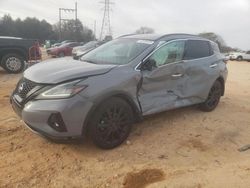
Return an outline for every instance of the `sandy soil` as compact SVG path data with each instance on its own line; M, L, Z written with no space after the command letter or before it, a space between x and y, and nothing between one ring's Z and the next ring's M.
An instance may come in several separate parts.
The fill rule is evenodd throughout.
M229 76L225 96L216 110L210 113L204 113L194 107L190 107L162 113L145 118L143 122L136 125L127 142L114 150L104 151L95 147L91 142L87 141L81 144L58 144L50 142L29 131L14 113L9 104L9 96L21 75L8 75L0 69L0 109L1 113L0 122L0 187L101 187L128 188L139 187L162 188L167 187L182 188L225 187L230 188L243 187L250 187L250 150L241 153L237 149L250 143L250 62L229 62Z

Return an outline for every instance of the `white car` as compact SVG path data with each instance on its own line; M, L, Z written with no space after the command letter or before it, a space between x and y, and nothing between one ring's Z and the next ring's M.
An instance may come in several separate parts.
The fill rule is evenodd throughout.
M72 53L73 57L75 60L79 60L81 56L85 55L85 54L99 46L105 43L103 40L102 42L96 41L91 41L82 46L80 46L73 48Z
M230 61L231 60L235 60L240 61L245 60L250 61L250 51L246 52L245 53L243 52L237 52L229 54Z
M98 41L91 41L81 46L75 47L73 48L72 53L73 55L83 51L87 51L86 50L94 48L98 46Z

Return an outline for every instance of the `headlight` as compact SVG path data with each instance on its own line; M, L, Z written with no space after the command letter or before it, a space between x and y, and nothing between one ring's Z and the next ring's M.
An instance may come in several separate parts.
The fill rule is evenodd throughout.
M87 88L87 85L80 85L79 82L83 80L78 80L76 81L75 81L58 85L51 88L43 92L36 97L36 99L60 99L69 98L75 95L80 92L86 88Z

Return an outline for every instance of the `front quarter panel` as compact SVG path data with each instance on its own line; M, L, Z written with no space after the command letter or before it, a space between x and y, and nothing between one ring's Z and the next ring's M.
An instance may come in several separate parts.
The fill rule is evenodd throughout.
M118 67L113 69L109 72L106 74L90 77L88 79L84 80L82 84L87 85L89 85L88 86L84 91L80 93L81 96L91 101L96 105L97 105L101 102L113 96L121 95L125 95L130 99L131 99L136 106L137 110L139 110L140 106L137 99L137 88L138 84L141 79L141 74L139 71L135 71L132 67L128 66L120 66Z

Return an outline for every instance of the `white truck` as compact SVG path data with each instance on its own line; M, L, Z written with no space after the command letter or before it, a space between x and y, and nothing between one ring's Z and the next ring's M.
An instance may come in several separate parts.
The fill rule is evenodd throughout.
M232 60L242 61L243 60L250 61L250 51L247 52L243 53L245 52L240 52L230 53L229 55L229 59Z

